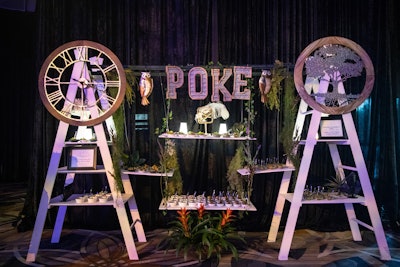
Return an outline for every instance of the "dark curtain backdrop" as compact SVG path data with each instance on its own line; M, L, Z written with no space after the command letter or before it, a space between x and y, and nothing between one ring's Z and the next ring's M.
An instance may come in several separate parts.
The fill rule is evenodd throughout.
M400 81L397 72L400 66L400 44L397 32L400 27L397 17L400 11L394 0L382 1L375 0L331 1L306 0L302 1L288 0L220 1L158 0L134 1L122 0L38 0L32 12L13 11L0 8L0 14L4 25L1 29L2 87L3 138L0 164L1 183L26 183L28 193L25 207L21 212L20 230L29 229L33 226L58 123L44 108L38 96L37 77L43 60L57 47L67 42L80 39L96 41L110 48L126 67L137 71L151 70L155 84L149 106L141 106L138 92L135 87L136 100L132 107L126 105L127 141L131 150L137 150L148 163L158 163L158 145L155 130L162 126L162 119L165 115L163 96L166 85L164 66L169 64L181 66L217 64L260 66L253 70L257 82L260 69L271 67L275 60L281 60L290 71L298 56L307 45L319 38L335 35L351 39L363 47L371 58L375 68L375 85L371 96L354 114L362 147L385 227L398 226L399 214L399 113ZM236 142L202 141L178 141L177 144L185 192L222 190L226 188L225 170L237 146ZM257 175L255 178L253 200L259 211L244 215L242 226L253 225L253 230L268 230L280 182L280 175ZM261 105L256 93L255 104L257 116L254 128L257 139L255 145L262 144L262 156L267 157L281 157L283 153L279 140L282 123L281 111L270 110ZM157 179L132 177L140 212L146 229L165 225L165 218L158 209L160 198L160 186ZM343 206L308 206L301 209L298 226L327 230L339 230L348 228ZM199 130L193 119L197 107L205 104L210 100L194 101L189 98L186 85L178 91L178 99L170 101L174 117L170 128L176 131L180 121L187 121L191 130ZM325 148L316 148L324 155L313 159L311 173L316 183L323 183L324 177L332 176L330 159ZM237 100L226 104L231 114L227 124L240 121L243 115L243 104ZM135 131L135 114L149 114L149 130ZM70 213L69 220L73 227L92 227L96 223ZM112 210L95 211L101 214L108 212L114 227ZM80 214L88 215L89 211L79 210ZM87 181L91 177L81 177Z

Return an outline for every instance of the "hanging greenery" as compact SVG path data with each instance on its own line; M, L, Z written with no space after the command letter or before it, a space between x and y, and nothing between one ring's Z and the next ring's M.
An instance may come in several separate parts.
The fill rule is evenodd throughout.
M281 73L285 73L284 85L283 100L283 126L279 137L286 155L291 164L296 168L295 177L297 177L296 173L298 169L300 162L299 156L296 148L298 144L298 140L294 140L294 130L295 122L297 114L299 99L295 94L295 89L293 76L290 72L286 71Z
M300 161L299 157L296 152L298 141L294 140L293 136L295 121L297 113L297 106L299 99L295 95L295 91L293 74L286 69L281 61L276 60L273 68L271 71L271 88L264 103L270 110L275 109L279 111L282 108L280 100L283 95L283 127L279 137L283 146L284 152L290 162L294 166L297 172ZM245 144L237 148L236 152L228 167L227 178L230 189L247 193L249 198L251 195L253 178L255 171L255 160L261 147L259 145L253 157L251 149L251 145L248 140ZM255 118L257 114L254 109L254 87L252 79L247 79L248 85L252 92L251 99L245 103L245 110L248 115L244 120L247 127L246 132L250 135L250 130ZM249 175L241 177L236 171L243 167L245 163L249 171Z
M247 126L246 134L249 136L253 136L254 133L252 129L254 124L255 118L257 114L254 107L254 95L255 95L254 91L254 87L253 78L247 78L247 86L248 88L251 92L250 99L248 100L244 103L245 109L247 113L247 118L244 118L244 122Z
M173 114L171 110L171 99L169 98L164 97L165 96L167 92L166 91L163 87L163 84L160 76L161 91L162 89L163 96L163 101L164 111L165 117L162 118L162 127L160 128L157 127L155 130L155 134L157 135L170 132L169 126L169 122L173 119Z
M115 128L115 132L111 132L112 148L112 160L114 172L112 175L115 180L115 189L120 192L123 192L123 185L121 175L121 166L130 158L125 152L125 114L124 101L120 106L114 113L112 117L114 124ZM131 106L134 101L135 96L132 89L137 83L136 79L133 73L130 69L125 69L125 73L127 81L126 84L125 99L127 103ZM110 95L114 97L116 96L116 90L110 90Z
M271 71L271 87L269 93L268 91L268 96L265 101L264 104L271 110L275 109L279 111L280 109L280 96L282 92L282 81L286 78L288 73L282 62L278 60L275 60L274 66L272 70Z
M113 115L114 125L115 123L115 131L117 132L112 134L112 157L114 173L114 178L116 182L116 188L119 192L123 192L123 186L121 176L121 165L124 160L129 157L124 153L124 134L120 134L124 132L124 122L123 107L118 108Z
M137 86L138 82L137 81L136 75L135 77L133 70L127 68L125 69L126 81L127 79L126 87L125 98L130 107L131 107L135 99L135 95L133 92L133 87Z

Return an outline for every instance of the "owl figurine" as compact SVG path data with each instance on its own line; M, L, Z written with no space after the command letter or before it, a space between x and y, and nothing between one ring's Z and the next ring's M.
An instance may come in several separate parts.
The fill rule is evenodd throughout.
M264 103L267 101L267 95L271 88L271 78L272 76L271 71L267 70L262 70L261 76L259 80L259 88L261 96L261 102Z
M150 72L143 72L142 71L141 76L139 83L139 89L142 100L141 99L141 103L144 107L145 106L151 103L149 101L148 98L151 93L152 93L153 87L153 80L151 76Z

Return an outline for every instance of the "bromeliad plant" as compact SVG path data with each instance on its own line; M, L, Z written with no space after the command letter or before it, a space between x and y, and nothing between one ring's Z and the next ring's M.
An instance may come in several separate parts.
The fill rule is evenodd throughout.
M245 242L243 238L237 234L235 228L232 224L235 218L230 209L222 212L222 214L218 212L210 213L205 211L204 205L201 205L197 210L197 212L187 210L185 207L177 211L178 216L176 220L171 222L172 227L168 231L169 233L165 241L169 249L170 248L175 248L177 256L182 252L185 259L186 260L189 254L195 254L199 261L216 257L219 262L222 252L231 252L236 260L238 257L238 252L236 246L230 241L237 240Z

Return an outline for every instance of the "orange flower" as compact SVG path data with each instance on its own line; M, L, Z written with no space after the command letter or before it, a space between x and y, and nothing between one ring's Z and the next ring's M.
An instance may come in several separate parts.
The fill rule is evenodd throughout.
M177 211L177 212L179 215L179 217L178 218L182 225L184 232L185 236L190 236L189 228L188 224L189 216L189 211L186 210L186 208L182 208L182 209Z
M222 217L220 225L222 227L226 225L227 223L231 221L232 210L230 210L229 207L226 211L226 213L224 212L222 212Z
M200 221L203 217L205 210L204 204L201 204L199 208L197 209L198 213L198 219L200 219Z

